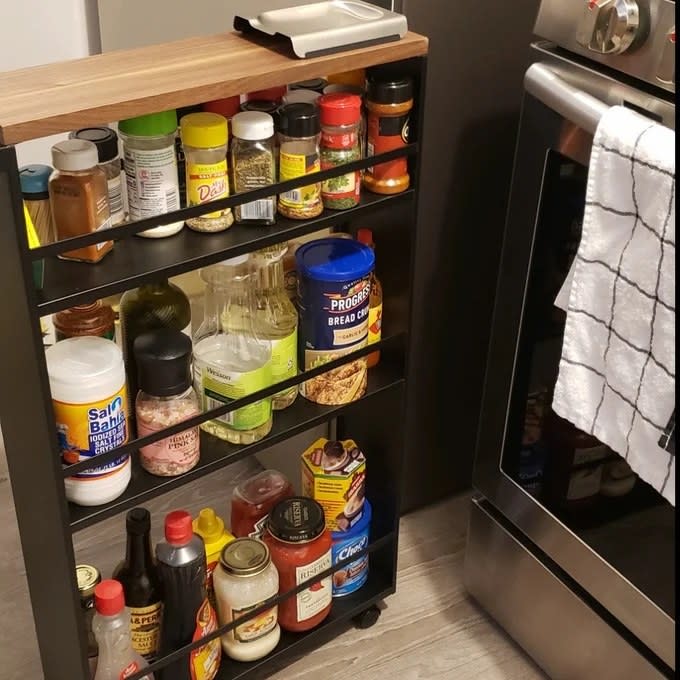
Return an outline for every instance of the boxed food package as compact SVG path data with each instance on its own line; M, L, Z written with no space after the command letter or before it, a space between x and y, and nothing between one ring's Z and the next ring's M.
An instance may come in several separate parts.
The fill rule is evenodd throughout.
M331 531L347 531L361 519L363 511L365 491L366 461L364 455L353 440L335 441L319 438L302 455L302 493L318 501L324 509L327 528Z

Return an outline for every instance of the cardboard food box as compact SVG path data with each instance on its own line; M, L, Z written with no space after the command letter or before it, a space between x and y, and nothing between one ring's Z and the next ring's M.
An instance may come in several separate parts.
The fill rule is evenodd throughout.
M302 493L318 501L324 509L327 528L331 531L347 531L362 518L365 490L366 462L364 455L353 440L335 441L319 438L302 455Z

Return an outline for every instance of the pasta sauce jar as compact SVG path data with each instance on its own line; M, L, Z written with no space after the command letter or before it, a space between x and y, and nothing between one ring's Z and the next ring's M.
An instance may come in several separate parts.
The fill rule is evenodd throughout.
M284 594L332 567L332 542L330 533L325 527L325 519L322 507L312 499L304 497L293 497L279 502L270 513L264 540L269 546L272 559L279 573L279 594ZM279 605L278 617L281 628L291 632L307 631L321 623L330 613L332 601L332 577L328 575L296 594L282 601Z

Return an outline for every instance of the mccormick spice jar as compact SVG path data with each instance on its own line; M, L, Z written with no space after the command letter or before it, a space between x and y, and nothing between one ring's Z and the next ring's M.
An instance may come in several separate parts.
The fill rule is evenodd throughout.
M93 303L88 305L81 305L61 311L53 316L53 322L55 330L55 336L57 341L72 337L85 336L92 336L101 337L111 340L115 340L115 317L112 307L98 300Z
M279 573L279 593L283 594L312 579L330 568L332 564L332 544L330 532L326 529L323 509L315 500L303 497L293 497L277 504L271 511L267 524L267 532L264 539L270 549L272 559ZM299 593L282 601L279 606L279 623L282 629L292 632L307 631L321 623L330 613L332 601L332 579L329 575L312 583Z

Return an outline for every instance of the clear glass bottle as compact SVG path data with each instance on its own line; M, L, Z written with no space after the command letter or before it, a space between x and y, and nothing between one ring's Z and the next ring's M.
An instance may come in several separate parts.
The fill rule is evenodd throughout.
M255 318L257 335L270 342L272 354L272 382L277 383L297 375L298 366L297 357L298 317L297 312L285 291L283 260L287 247L283 244L262 249L254 253L253 257L257 274L256 293L257 313ZM296 385L273 395L272 402L274 410L284 409L294 403L298 390Z
M90 672L90 678L94 678L97 666L98 652L98 647L96 639L92 630L92 622L95 611L94 594L95 587L101 582L101 573L93 566L84 564L76 565L76 575L81 607L83 615L83 622L87 636L87 648L88 664Z
M202 270L201 275L207 286L206 291L204 321L194 335L194 383L203 411L218 407L271 385L271 344L259 337L255 329L254 320L256 309L252 270L249 255L242 255ZM266 398L202 424L201 428L212 435L235 444L249 444L260 440L270 432L272 425L272 398Z

